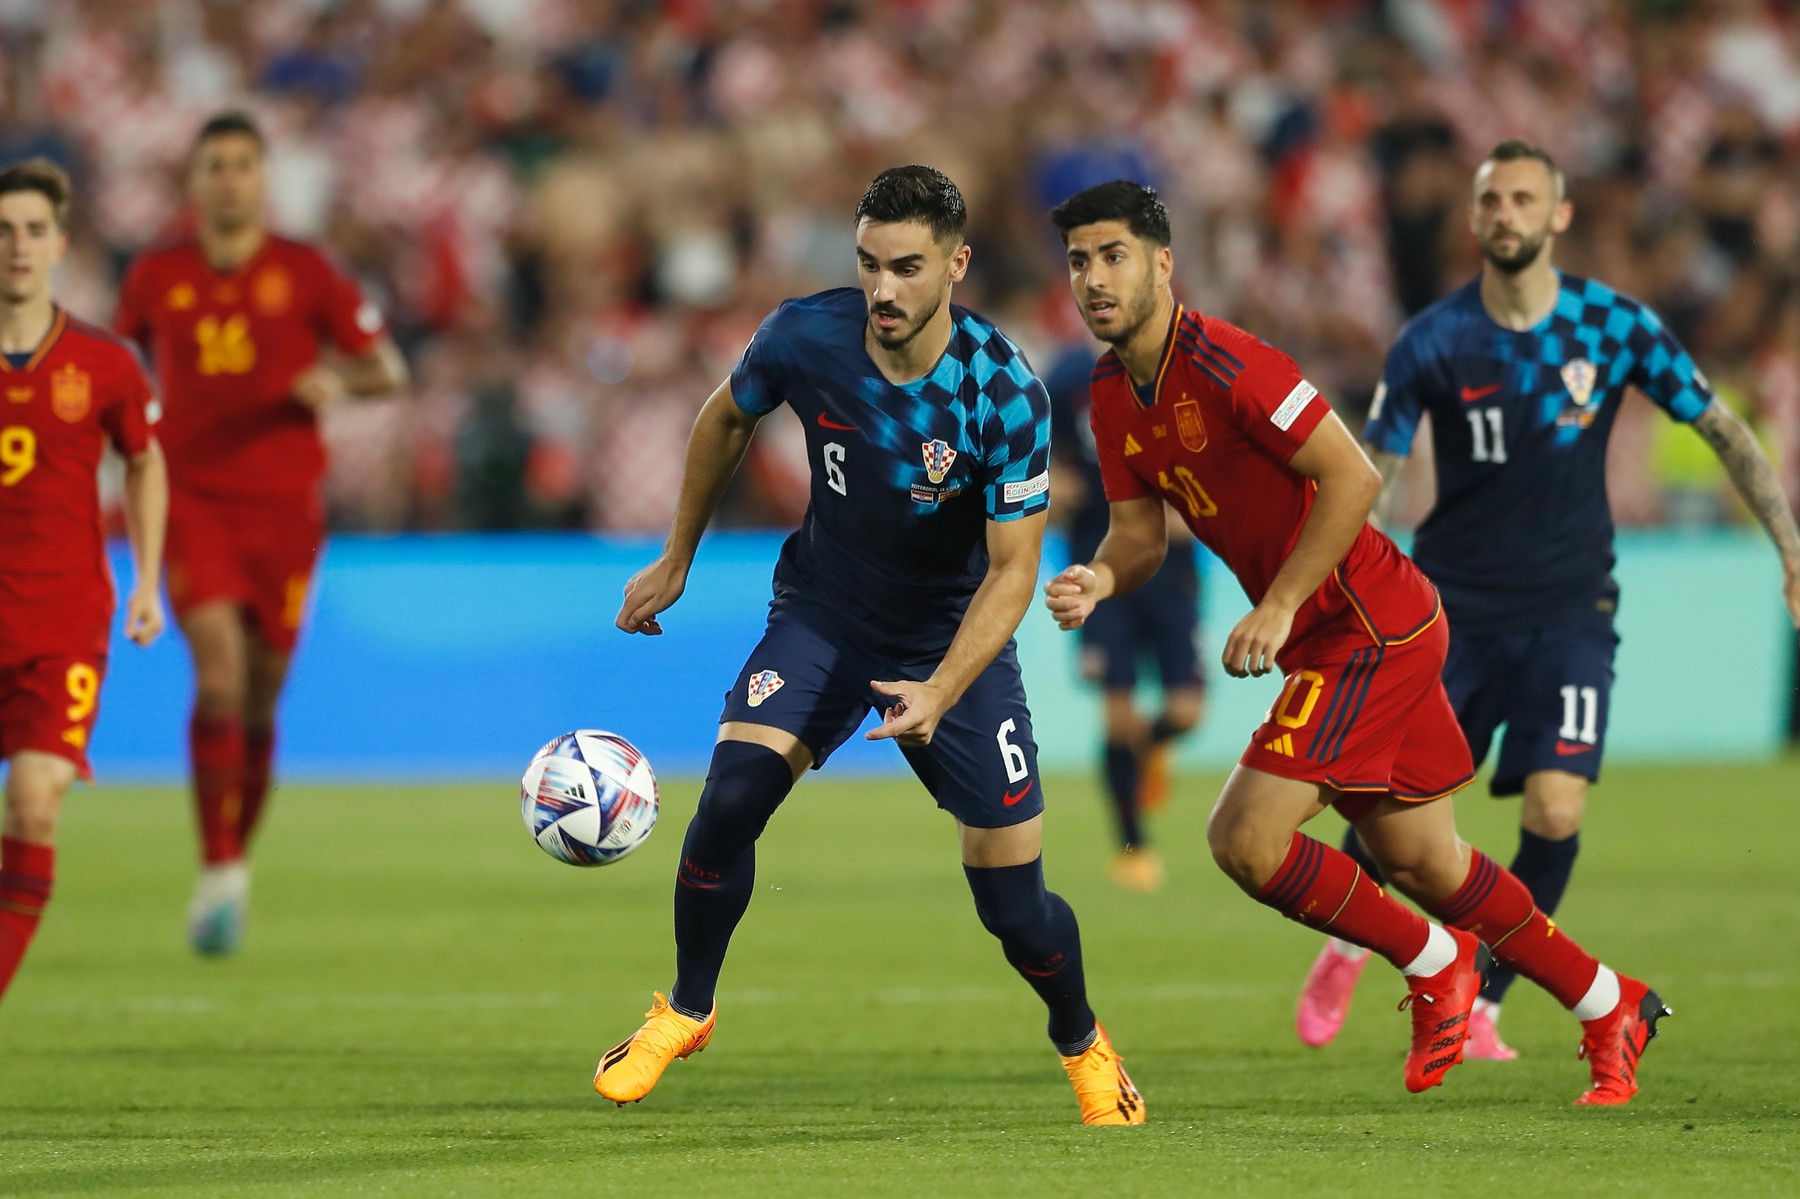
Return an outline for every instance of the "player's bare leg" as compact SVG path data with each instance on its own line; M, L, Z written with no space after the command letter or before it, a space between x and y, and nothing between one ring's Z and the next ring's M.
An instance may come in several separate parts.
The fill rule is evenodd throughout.
M754 884L754 844L796 780L812 766L813 753L792 734L770 726L733 721L722 723L699 806L684 839L674 894L674 919L677 949L677 979L668 997L656 991L644 1025L604 1054L593 1078L596 1092L622 1105L648 1096L670 1064L705 1049L713 1032L717 1011L714 991L732 934L748 907Z
M201 840L201 869L187 915L188 938L197 952L210 956L234 953L241 943L248 898L248 875L239 828L243 804L245 760L245 722L249 685L250 638L242 609L230 600L200 604L179 616L180 627L189 646L195 672L196 696L190 727L192 782Z
M74 763L57 755L26 749L8 759L4 820L0 827L0 999L5 993L34 935L51 892L54 876L54 838L63 800L78 771Z
M1087 1004L1078 926L1067 901L1045 888L1042 864L1042 815L1018 824L995 828L975 828L957 821L963 867L983 926L1000 941L1008 962L1045 1002L1050 1012L1049 1034L1077 1096L1082 1122L1091 1125L1136 1125L1146 1123L1147 1108L1108 1035Z
M1207 837L1216 862L1246 893L1294 920L1369 948L1401 969L1410 991L1401 1006L1412 1010L1412 1046L1406 1062L1405 1084L1413 1092L1435 1087L1462 1058L1468 1015L1487 965L1487 952L1473 936L1432 924L1384 893L1347 855L1299 832L1300 827L1337 798L1337 793L1319 784L1283 778L1239 765L1230 776L1209 820Z
M1498 959L1543 987L1583 1023L1582 1056L1590 1062L1592 1087L1575 1102L1586 1105L1623 1104L1635 1094L1637 1064L1663 1016L1670 1013L1658 994L1641 981L1618 974L1585 952L1534 905L1529 891L1516 877L1456 837L1450 805L1443 800L1409 804L1388 798L1358 825L1359 834L1392 884L1446 924L1481 936Z
M246 857L266 805L272 782L272 764L276 739L276 714L291 662L291 651L270 645L252 631L247 638L247 684L244 708L245 760L238 824L239 841Z

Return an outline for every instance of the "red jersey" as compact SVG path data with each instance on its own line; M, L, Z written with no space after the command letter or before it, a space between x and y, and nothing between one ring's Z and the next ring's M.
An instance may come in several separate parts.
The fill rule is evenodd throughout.
M154 407L150 386L133 350L108 332L69 317L59 307L45 341L21 367L0 356L0 664L53 655L105 657L114 598L107 564L96 476L106 441L127 457L143 452L151 444Z
M1140 397L1117 354L1110 350L1098 360L1091 381L1091 420L1106 497L1115 503L1156 495L1167 499L1195 535L1231 569L1253 604L1260 602L1294 547L1313 504L1317 486L1287 464L1331 409L1288 356L1227 322L1178 308L1171 338L1148 401ZM1284 669L1291 650L1318 634L1344 634L1388 645L1412 638L1436 616L1438 600L1434 588L1387 537L1365 524L1342 562L1295 615L1290 637L1280 657Z
M318 361L323 344L352 355L367 351L384 332L381 314L317 248L271 235L249 260L230 272L212 269L193 238L139 255L124 280L114 326L148 350L161 384L167 414L158 434L167 455L172 488L226 498L294 501L311 497L324 473L325 455L314 412L291 397L295 380Z

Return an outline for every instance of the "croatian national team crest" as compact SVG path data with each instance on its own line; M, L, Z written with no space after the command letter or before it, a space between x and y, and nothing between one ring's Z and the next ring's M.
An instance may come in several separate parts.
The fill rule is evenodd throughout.
M1185 393L1174 409L1178 436L1186 449L1195 452L1203 450L1207 443L1207 435L1198 402L1187 397Z
M922 445L922 455L929 482L933 484L943 483L957 456L957 452L941 439L935 439Z
M1561 369L1561 376L1576 406L1581 407L1587 406L1592 398L1595 384L1597 380L1597 371L1593 363L1584 358L1576 358L1565 364Z
M764 670L752 675L748 680L748 705L753 708L758 707L784 685L784 680L774 670Z
M69 364L51 376L51 397L52 409L57 416L67 422L72 423L79 421L88 413L91 403L91 380L88 374Z

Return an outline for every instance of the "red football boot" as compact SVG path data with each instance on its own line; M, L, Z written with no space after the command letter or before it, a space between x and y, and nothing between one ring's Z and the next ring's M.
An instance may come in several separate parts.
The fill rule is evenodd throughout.
M1584 1033L1578 1055L1590 1064L1592 1087L1575 1100L1574 1105L1624 1105L1638 1092L1636 1073L1642 1055L1657 1034L1658 1020L1674 1013L1645 983L1620 975L1620 1000L1609 1015L1583 1023Z
M1472 934L1453 929L1446 929L1458 944L1456 960L1435 975L1406 978L1410 993L1398 1005L1401 1010L1412 1009L1412 1044L1405 1063L1405 1087L1416 1094L1441 1084L1448 1071L1463 1060L1470 1013L1493 963L1489 949Z

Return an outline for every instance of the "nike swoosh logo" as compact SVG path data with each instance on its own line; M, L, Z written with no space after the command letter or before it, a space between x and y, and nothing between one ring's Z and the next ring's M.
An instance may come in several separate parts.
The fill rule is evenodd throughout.
M1580 744L1560 740L1555 743L1554 749L1557 756L1572 756L1594 751L1595 746Z
M857 426L839 423L830 419L823 412L817 416L817 424L822 427L828 429L846 431L858 431Z
M1496 392L1500 389L1501 383L1477 389L1466 386L1462 387L1460 394L1461 400L1466 403L1474 402Z
M1026 796L1035 784L1035 780L1029 780L1025 786L1016 793L1007 793L1003 795L1003 805L1009 807L1014 806Z

